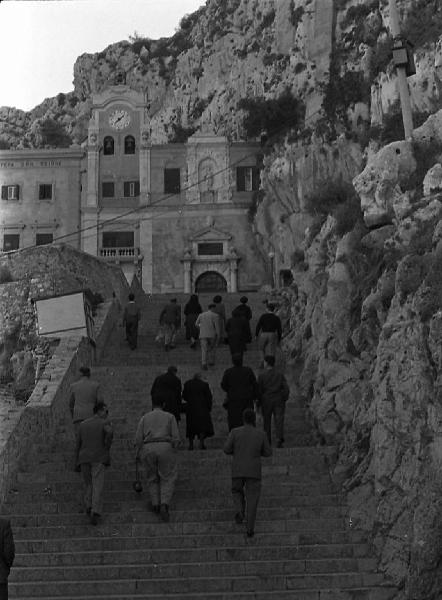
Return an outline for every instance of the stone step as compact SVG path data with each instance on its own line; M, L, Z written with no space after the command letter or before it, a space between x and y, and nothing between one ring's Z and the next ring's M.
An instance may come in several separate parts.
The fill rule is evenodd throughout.
M110 551L119 552L125 550L179 549L212 548L222 549L226 547L271 546L281 547L297 545L360 544L365 542L365 533L354 530L317 531L287 532L262 532L259 520L255 532L255 537L251 539L247 538L242 527L238 526L235 533L172 535L167 534L167 525L159 522L158 531L164 534L146 538L144 534L140 533L141 537L134 535L131 527L132 535L128 535L128 528L107 527L107 531L112 531L106 536L102 526L84 528L85 533L84 537L63 537L53 538L46 538L44 532L40 531L40 539L36 530L36 538L26 538L26 532L23 528L23 537L16 537L16 553L45 553L101 551ZM135 526L138 532L144 526Z
M34 492L21 492L15 489L11 491L8 497L9 502L22 503L40 503L53 499L62 504L81 497L81 485L80 480L78 486L72 486L68 489L64 486L57 487L49 485L44 487L40 486L39 490ZM299 484L294 484L277 488L268 486L268 490L264 487L261 493L260 506L265 502L268 497L275 501L281 500L282 506L294 496L308 496L314 498L322 496L326 497L331 495L330 487L326 485L322 487ZM192 499L197 507L201 501L205 505L207 501L216 501L219 497L223 498L225 503L230 502L230 484L226 481L226 485L215 488L209 484L199 490L199 494L195 495L195 488L191 485L187 487L182 487L177 490L172 501L172 506L186 505ZM135 497L148 501L148 495L144 491L139 497L132 489L132 480L120 489L114 489L105 492L105 497L108 502L122 502L133 501Z
M55 494L60 501L71 498L79 492L82 487L82 483L80 474L75 474L78 478L78 483L67 481L50 481L45 487L45 483L19 483L15 485L14 492L22 496L28 496L27 502L42 496ZM175 488L175 498L177 502L189 492L195 497L195 490L198 490L200 494L209 497L230 493L231 479L227 474L224 478L218 477L210 482L206 478L196 479L192 477L178 479ZM293 494L304 494L309 493L313 495L321 493L330 493L329 484L325 478L314 480L310 484L306 482L298 483L290 481L282 482L279 477L266 476L263 482L263 496L272 488L272 495L279 494L285 496ZM107 478L104 485L104 494L115 500L117 495L132 489L133 476L127 479L118 480Z
M22 527L15 527L14 536L17 540L29 539L49 539L69 537L75 537L80 538L89 535L94 535L95 531L104 536L119 535L146 536L150 538L163 532L173 535L200 535L205 536L220 533L229 533L235 535L242 531L241 527L234 523L233 519L215 522L180 522L173 519L165 525L159 521L151 523L135 522L112 523L108 522L108 515L104 515L102 522L99 528L92 530L88 518L84 518L82 524L77 525L73 524L52 526ZM269 521L259 519L257 527L260 533L275 532L287 533L320 531L324 532L345 531L348 526L346 519L342 518L286 519L273 519Z
M308 521L315 519L338 519L345 518L345 511L344 507L333 506L335 507L299 508L292 507L260 508L259 513L259 519L265 521L293 520ZM83 511L71 512L53 514L49 513L10 515L12 527L47 527L84 525L84 516ZM203 522L207 523L230 522L233 517L233 508L227 508L218 510L203 509L192 511L174 510L170 521L181 523ZM142 523L158 524L158 517L147 510L147 502L144 507L136 507L126 512L114 511L104 513L104 518L107 524Z
M10 581L32 582L45 581L43 582L80 581L148 578L154 579L195 578L201 577L201 562L193 562L156 563L145 563L137 559L132 563L127 563L123 565L105 564L86 566L75 566L71 565L53 566L47 566L42 572L41 567L19 566L15 565L14 571ZM232 578L256 575L264 576L309 574L343 574L359 572L372 573L376 567L376 561L369 558L355 559L339 558L341 559L295 560L281 558L277 560L266 559L262 560L234 561L204 561L204 575L216 578Z
M383 577L375 573L350 573L322 574L257 575L229 578L223 577L205 577L193 578L185 577L164 579L160 578L142 578L142 573L135 578L105 580L75 581L55 581L47 582L38 580L11 584L15 596L26 598L66 596L78 593L94 595L99 594L156 594L203 593L221 592L223 593L253 591L262 591L279 589L292 590L315 590L337 588L342 590L361 587L371 587L383 584ZM121 571L126 574L126 568Z
M316 515L322 508L343 510L345 515L346 508L339 496L335 494L305 495L296 495L288 494L284 496L274 495L270 493L261 495L259 506L260 516L266 509L281 510L291 509L299 511L303 510L303 515L310 511ZM44 501L28 503L22 497L12 493L7 501L0 506L0 514L17 516L31 514L41 515L75 513L83 512L83 503L80 499L74 501L71 494L69 501L60 502L57 496L57 501ZM229 506L225 496L220 496L211 498L205 497L189 497L185 498L181 497L172 501L172 506L176 506L174 512L197 510L199 511L222 510ZM110 501L106 496L104 502L104 514L119 512L125 513L133 511L146 511L147 501L147 494L137 494L133 492L129 501Z
M280 479L281 483L290 479L303 476L306 482L318 480L328 482L329 476L322 462L310 460L305 463L262 466L262 476L271 479ZM17 484L24 484L54 482L78 482L78 473L66 470L66 464L49 463L45 465L39 465L38 470L21 472L17 476ZM184 458L178 458L178 464L179 474L178 479L182 481L191 478L195 480L203 477L208 479L231 478L231 462L214 462L211 470L211 463L199 465L198 463L188 464ZM122 478L123 474L135 472L135 461L133 457L130 461L113 462L106 472L107 477L111 482ZM144 468L141 463L139 472L144 473Z
M188 548L184 551L167 549L150 549L122 550L118 552L105 551L69 552L30 554L17 554L14 563L14 567L32 567L88 565L121 565L139 563L147 565L152 564L199 563L207 561L212 562L262 560L270 561L285 560L321 561L327 559L335 559L344 558L353 560L367 557L369 550L368 544L359 544L299 545L278 547L274 546L264 546L260 545L249 545L245 548L239 548L235 546L224 548Z
M165 593L157 594L150 594L142 593L142 599L147 600L393 600L397 592L396 588L384 586L375 588L369 587L341 590L317 590L263 591L242 592L214 593L207 592L197 593L193 592L189 594L184 593L172 594ZM140 600L140 594L110 594L104 595L88 595L62 596L63 600L106 600ZM46 596L47 600L61 599L60 595L54 596ZM14 588L9 598L16 598Z

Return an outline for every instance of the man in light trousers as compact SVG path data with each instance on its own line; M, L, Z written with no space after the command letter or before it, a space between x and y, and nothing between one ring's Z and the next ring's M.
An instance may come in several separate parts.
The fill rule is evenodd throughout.
M214 366L216 357L216 347L220 338L220 334L221 330L220 325L220 318L216 311L216 305L213 303L209 305L208 310L200 314L194 324L199 328L199 335L201 347L201 361L203 370L207 370L208 366Z
M152 402L153 409L142 417L138 424L135 438L136 454L136 459L143 461L146 471L152 510L159 515L164 522L169 521L169 506L173 495L177 474L176 447L181 443L176 419L172 414L163 410L161 398L153 397Z

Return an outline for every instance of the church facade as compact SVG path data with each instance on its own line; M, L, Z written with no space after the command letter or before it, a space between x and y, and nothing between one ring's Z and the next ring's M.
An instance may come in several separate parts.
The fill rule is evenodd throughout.
M142 95L120 82L94 96L87 141L81 146L57 150L34 150L0 151L0 242L3 253L42 243L67 243L84 251L120 265L129 281L136 274L146 292L242 291L256 289L270 281L269 266L258 251L250 217L259 187L260 145L251 143L230 143L226 138L203 132L192 135L185 144L152 144L149 115Z

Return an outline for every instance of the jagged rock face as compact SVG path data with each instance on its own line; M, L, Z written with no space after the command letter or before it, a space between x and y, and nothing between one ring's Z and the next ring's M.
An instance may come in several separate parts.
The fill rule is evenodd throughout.
M410 142L395 142L386 146L378 153L372 156L364 170L353 180L353 184L360 197L365 222L368 227L383 225L391 222L394 215L394 206L395 198L402 195L401 184L407 181L416 169L416 163Z
M348 491L350 524L372 532L382 568L415 600L437 600L442 573L438 565L441 548L439 471L442 454L442 408L439 401L442 363L442 204L440 194L415 200L412 193L402 204L394 204L395 184L385 198L391 209L389 223L370 231L361 223L343 237L336 235L336 221L330 215L315 235L306 235L302 245L304 266L302 270L293 269L291 329L285 340L290 367L299 373L298 384L324 442L339 445L338 459L332 470L333 477ZM357 190L376 201L375 193L386 165L394 176L387 179L398 185L415 164L411 144L403 143L389 145L370 158L367 168L355 182ZM376 177L366 176L376 164ZM424 130L431 130L433 119Z

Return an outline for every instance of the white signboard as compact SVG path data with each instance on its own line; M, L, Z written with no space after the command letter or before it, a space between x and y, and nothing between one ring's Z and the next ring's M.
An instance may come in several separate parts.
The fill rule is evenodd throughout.
M93 338L93 324L89 305L85 300L83 291L82 292L42 299L37 299L35 302L37 314L38 330L38 334L43 336L60 337L68 337L74 335L81 335Z

